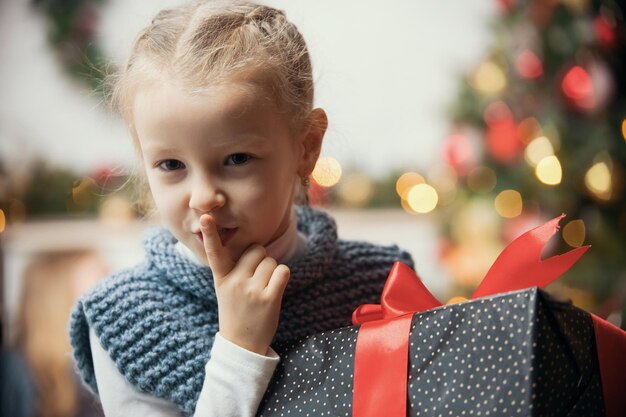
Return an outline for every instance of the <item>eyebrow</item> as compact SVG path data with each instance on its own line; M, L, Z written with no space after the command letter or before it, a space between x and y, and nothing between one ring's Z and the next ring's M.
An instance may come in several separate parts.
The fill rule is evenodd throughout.
M235 139L226 137L222 139L218 139L216 144L214 146L217 148L226 148L244 143L247 145L254 144L259 144L263 145L269 142L269 138L262 136L250 134L246 134L235 137ZM147 146L142 149L143 152L151 155L169 154L178 152L180 149L176 147L162 147L158 146Z
M217 139L216 144L218 146L224 146L228 145L242 143L240 142L253 143L258 142L265 143L269 141L267 137L251 134L245 134L234 137L236 138L230 137L226 137L221 139Z

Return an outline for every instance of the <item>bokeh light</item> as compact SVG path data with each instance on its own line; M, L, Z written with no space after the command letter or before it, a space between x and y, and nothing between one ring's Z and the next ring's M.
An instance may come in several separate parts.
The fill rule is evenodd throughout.
M465 175L474 163L476 158L475 154L475 150L473 145L468 137L459 133L452 134L445 138L442 144L442 152L444 161L453 168L460 175Z
M540 160L535 169L535 174L539 180L543 183L547 185L556 185L560 184L562 177L562 170L560 162L557 157L553 155L544 158Z
M530 79L534 79L540 77L543 73L543 66L538 56L533 52L525 48L518 56L516 60L516 68L519 74L524 78Z
M321 186L326 188L331 187L337 184L341 178L342 174L342 169L340 163L334 158L329 156L325 156L319 158L313 171L312 176L315 181Z
M587 71L579 66L574 66L565 75L562 82L562 88L565 95L576 103L575 104L582 108L591 108L596 104L593 95L593 90L592 81Z
M365 205L372 199L374 192L374 187L370 178L363 174L357 173L352 173L345 176L342 181L339 188L339 195L342 201L348 205L360 207Z
M491 60L486 60L481 63L473 74L470 79L470 84L480 93L486 96L493 96L498 94L506 88L507 84L506 75L500 66Z
M520 122L517 127L518 136L521 141L526 144L530 143L535 137L542 135L542 129L539 123L536 118L532 117L528 117Z
M419 174L414 172L408 172L401 175L396 182L396 191L400 198L407 201L407 196L410 189L415 185L425 183L425 179Z
M624 140L626 140L626 118L622 120L621 129Z
M539 136L531 141L526 148L525 153L525 158L528 164L534 167L543 159L549 156L554 155L554 149L549 139L545 136Z
M0 233L1 233L5 230L6 224L6 217L4 212L1 208L0 210Z
M585 185L595 196L603 200L609 200L611 197L612 182L611 177L611 170L605 161L601 161L594 164L585 174Z
M442 206L448 205L452 203L456 197L457 189L458 177L454 169L446 165L437 165L431 169L428 174L428 183L434 187L438 195L438 204Z
M523 205L521 194L515 190L509 189L501 192L496 196L494 203L495 209L498 214L503 217L508 218L513 218L518 216L522 213Z
M579 219L568 222L563 229L562 235L565 242L569 245L573 247L580 247L584 243L585 237L585 226L582 220Z
M410 189L407 196L407 201L411 209L419 213L427 213L431 211L436 207L438 200L438 195L435 189L431 186L427 184L417 184Z
M480 166L470 171L467 177L467 183L469 188L473 191L479 193L487 193L491 191L495 186L497 182L497 178L494 170L488 167Z

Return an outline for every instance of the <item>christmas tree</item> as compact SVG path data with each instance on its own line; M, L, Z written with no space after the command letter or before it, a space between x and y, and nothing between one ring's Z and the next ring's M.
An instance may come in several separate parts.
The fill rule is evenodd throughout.
M561 253L584 244L591 244L592 248L564 277L552 290L605 317L617 311L622 317L621 326L625 325L626 297L626 194L624 190L626 155L626 30L624 23L625 8L615 1L557 0L500 0L501 11L493 25L495 42L486 57L462 80L458 97L451 109L452 132L443 145L444 159L457 182L453 202L439 208L446 240L442 253L460 294L467 294L482 277L502 247L524 231L563 213L561 240L548 250L552 253Z

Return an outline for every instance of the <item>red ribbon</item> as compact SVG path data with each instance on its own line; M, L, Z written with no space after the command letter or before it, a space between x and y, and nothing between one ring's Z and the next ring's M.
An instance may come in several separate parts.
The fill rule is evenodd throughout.
M389 416L394 417L407 416L408 343L412 316L416 313L438 307L442 305L428 290L413 270L399 261L393 265L382 293L380 304L364 304L355 310L352 318L353 324L361 324L356 344L353 401L353 417ZM564 254L541 260L541 253L546 243L559 229L559 222L564 214L518 237L502 251L473 295L472 299L536 286L542 287L555 280L570 268L591 246L586 246L574 249ZM623 415L608 413L609 405L623 399L608 394L605 388L605 404L608 415ZM626 332L615 328L611 334L621 334L622 350L625 345ZM597 343L599 353L606 351L606 344L601 339ZM621 377L621 390L624 385L622 372ZM600 372L605 375L603 365ZM603 376L603 389L606 382Z

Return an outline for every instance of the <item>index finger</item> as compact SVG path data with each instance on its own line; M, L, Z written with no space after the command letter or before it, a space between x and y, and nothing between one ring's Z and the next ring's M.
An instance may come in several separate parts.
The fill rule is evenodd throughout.
M222 278L228 274L236 264L222 245L215 221L211 215L203 214L200 218L201 231L203 238L203 243L208 262L215 278Z

